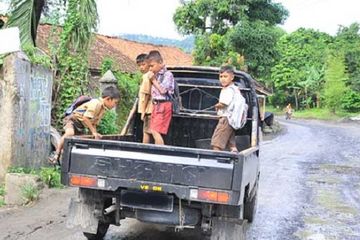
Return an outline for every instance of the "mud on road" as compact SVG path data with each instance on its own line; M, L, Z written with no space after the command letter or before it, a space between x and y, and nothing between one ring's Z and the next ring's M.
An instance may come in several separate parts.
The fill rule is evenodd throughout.
M338 123L328 123L316 121L308 121L292 120L281 122L288 130L283 134L270 141L263 142L261 149L261 173L257 214L254 222L247 226L247 240L295 240L302 239L331 240L335 239L344 240L360 240L360 124ZM70 231L65 225L68 205L70 197L76 194L76 190L69 188L61 190L45 190L40 201L33 206L8 209L0 207L0 239L19 239L84 240L82 233L75 229ZM178 234L163 227L140 223L134 220L124 220L121 227L111 226L105 240L199 240L201 237L188 231Z

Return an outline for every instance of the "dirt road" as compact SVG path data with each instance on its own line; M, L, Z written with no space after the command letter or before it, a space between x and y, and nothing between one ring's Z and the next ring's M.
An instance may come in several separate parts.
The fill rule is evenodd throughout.
M264 142L261 151L261 179L259 192L258 211L254 223L248 226L247 240L296 240L300 239L313 240L360 240L360 124L345 124L326 123L315 121L306 121L292 120L281 122L286 126L287 132L273 140ZM45 191L39 203L31 207L12 209L0 209L0 239L18 239L85 240L80 231L67 229L65 223L68 202L71 196L75 194L74 189L57 190ZM179 235L153 225L143 224L133 220L125 220L120 228L110 227L106 240L191 240L200 240L200 237L186 232Z

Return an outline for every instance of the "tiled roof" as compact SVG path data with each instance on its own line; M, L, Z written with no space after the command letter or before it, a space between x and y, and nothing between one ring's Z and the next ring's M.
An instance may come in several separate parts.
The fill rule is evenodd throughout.
M112 37L96 34L93 42L91 46L91 50L89 58L90 66L91 69L101 69L101 64L104 58L110 58L114 60L115 66L118 69L125 72L134 72L138 69L135 60L136 56L142 53L147 53L152 50L158 50L163 56L165 64L170 65L177 65L188 66L192 65L192 56L186 53L180 49L175 47L142 43L137 42L115 37ZM37 46L45 52L49 53L48 42L52 26L45 24L43 25L38 25Z
M91 46L89 57L90 68L93 69L97 69L97 70L101 69L101 64L104 58L111 58L113 61L114 59L115 69L122 71L131 73L137 71L137 66L135 62L107 43L100 38L96 35ZM46 24L44 25L39 25L38 29L38 33L36 42L38 47L47 53L49 53L49 41L52 29L52 26ZM58 38L53 41L58 41Z
M147 53L152 50L158 50L161 54L164 59L165 64L170 65L175 65L188 66L192 65L193 59L191 55L186 53L180 49L176 47L167 46L161 45L157 45L145 43L141 43L134 41L126 40L121 38L105 36L103 35L98 35L98 37L108 43L112 46L117 49L124 54L132 59L135 59L137 55L143 53Z

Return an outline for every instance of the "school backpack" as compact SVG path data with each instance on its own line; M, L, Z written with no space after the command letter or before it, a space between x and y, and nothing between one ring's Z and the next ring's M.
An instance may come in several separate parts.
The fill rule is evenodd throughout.
M171 102L172 102L172 112L176 114L180 113L181 105L181 99L180 94L179 87L176 80L174 78L174 93L172 94L168 94L169 97Z
M76 108L85 103L90 101L91 100L93 99L89 96L81 95L83 96L80 96L74 100L71 104L66 110L64 116L65 114L65 117L69 116Z
M174 79L174 93L172 94L167 93L167 95L172 104L172 111L175 115L176 114L180 113L180 109L182 108L181 102L181 98L178 84L175 78ZM161 84L164 79L164 75L162 73L159 80Z
M246 103L245 99L240 92L239 88L237 86L233 85L229 87L234 91L233 99L228 108L228 110L231 114L228 118L229 124L236 130L241 128L246 124L247 118L248 106Z

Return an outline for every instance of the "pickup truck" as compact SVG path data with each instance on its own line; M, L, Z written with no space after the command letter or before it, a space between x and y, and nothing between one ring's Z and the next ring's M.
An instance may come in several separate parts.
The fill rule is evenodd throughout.
M141 144L143 124L136 110L136 102L121 135L104 136L100 141L89 137L75 137L66 139L63 153L61 173L63 185L79 188L78 196L72 199L69 208L68 227L79 226L88 239L103 239L110 224L119 226L124 218L134 218L143 222L166 225L178 230L188 228L202 231L204 239L219 240L240 240L245 239L244 225L254 219L259 178L259 133L260 125L258 101L253 79L246 73L236 70L234 83L239 87L249 106L246 125L242 128L236 131L236 142L239 153L211 150L210 141L218 120L214 106L217 102L221 88L218 78L220 69L209 67L169 67L178 85L181 98L181 111L173 116L169 132L165 139L166 145Z

